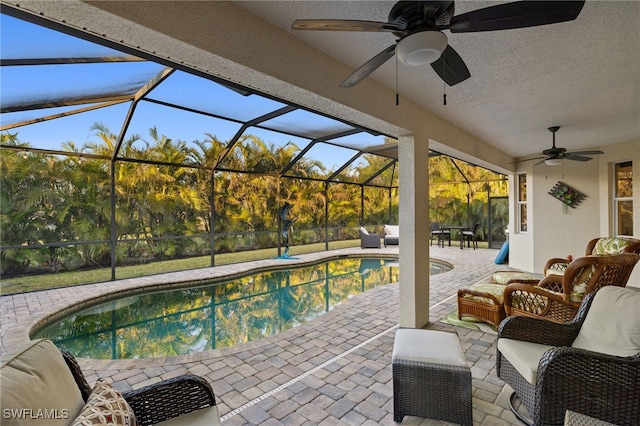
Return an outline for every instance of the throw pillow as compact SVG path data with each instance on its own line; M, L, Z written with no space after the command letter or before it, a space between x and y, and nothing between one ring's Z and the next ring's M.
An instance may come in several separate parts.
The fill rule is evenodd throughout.
M629 241L624 239L618 238L602 238L597 241L592 254L596 255L611 254L615 254L622 253L625 247L629 246Z
M98 380L81 412L71 424L71 426L91 426L96 425L119 426L137 426L138 424L132 409L122 395L113 386L108 383Z

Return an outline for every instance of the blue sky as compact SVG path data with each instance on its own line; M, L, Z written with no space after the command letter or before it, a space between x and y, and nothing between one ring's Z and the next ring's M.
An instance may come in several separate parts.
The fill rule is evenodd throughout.
M3 67L0 71L0 95L2 106L65 99L84 98L88 95L99 97L123 91L132 93L163 69L162 65L145 62L121 63L50 65ZM244 121L257 117L285 106L285 104L255 95L245 96L215 83L183 72L176 72L151 93L151 98ZM120 52L0 14L0 52L3 59L90 57L101 56L123 56ZM135 134L150 142L149 129L155 125L161 135L190 142L205 139L205 133L213 134L219 139L227 141L239 130L240 124L142 101L137 107L126 137ZM61 149L63 143L71 141L78 147L89 141L98 141L91 128L95 122L103 123L115 134L119 133L131 102L127 102L119 105L9 130L18 133L20 140L38 148ZM297 128L316 137L327 130L337 132L349 129L348 125L305 111L299 110L265 124L271 128L283 130ZM336 169L355 154L352 150L328 147L312 153L330 169ZM1 114L0 121L3 125L80 108L75 106ZM252 128L249 132L270 143L282 145L290 141L302 148L310 141L306 138L299 138L272 131ZM376 138L366 133L342 139L345 142L360 146L383 142L382 137Z

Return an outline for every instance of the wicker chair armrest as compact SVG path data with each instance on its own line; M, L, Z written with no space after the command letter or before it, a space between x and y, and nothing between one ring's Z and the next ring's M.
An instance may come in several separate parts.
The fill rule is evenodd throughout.
M531 317L521 316L511 316L502 321L498 330L498 338L505 338L553 346L567 346L572 344L576 337L581 327L581 323L574 323L562 324Z
M86 402L88 398L92 391L91 387L88 383L81 369L74 356L68 352L61 350L62 356L70 370L81 393L83 400Z
M562 293L554 291L551 287L553 286L554 280L546 280L546 278L541 280L538 285L534 286L524 283L511 283L505 287L504 296L504 304L511 306L512 297L513 293L520 292L528 293L550 298L554 301L561 303L565 301L565 297Z
M216 405L214 393L210 385L204 378L193 375L183 375L144 387L140 389L124 393L122 394L132 408L140 425L151 425L201 409Z
M621 357L570 347L558 347L545 352L539 363L536 387L536 392L545 403L540 416L546 419L555 418L561 421L567 409L621 425L635 424L640 417L640 388L636 385L640 377L640 353L629 357Z
M558 293L563 293L563 275L549 275L543 278L537 285L537 286L546 290L552 291Z
M569 261L565 258L550 258L546 263L543 270L544 270L544 274L547 275L549 269L550 270L564 271L569 264Z

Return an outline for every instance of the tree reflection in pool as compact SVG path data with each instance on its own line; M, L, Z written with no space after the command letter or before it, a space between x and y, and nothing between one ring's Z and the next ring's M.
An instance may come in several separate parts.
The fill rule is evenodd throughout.
M314 265L286 270L263 272L227 281L161 292L146 293L117 299L76 312L45 326L33 334L31 338L49 338L60 348L80 357L96 359L130 359L173 356L232 346L269 336L297 326L326 312L353 296L374 287L398 281L397 260L344 258ZM432 261L431 274L449 270L446 266Z

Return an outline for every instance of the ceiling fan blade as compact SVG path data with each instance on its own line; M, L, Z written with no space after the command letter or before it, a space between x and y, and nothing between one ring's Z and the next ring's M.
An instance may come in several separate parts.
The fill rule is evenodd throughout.
M547 159L548 158L545 158L539 161L534 164L533 165L533 166L537 166L545 163Z
M453 86L469 78L470 74L466 65L458 53L448 44L440 58L431 64L431 65L434 70L449 86Z
M396 44L390 46L375 56L359 68L338 86L344 88L352 87L366 77L395 55Z
M350 31L373 32L386 32L403 31L405 27L393 23L372 21L352 20L318 19L297 19L292 24L292 29L297 30L337 31Z
M580 161L584 162L592 160L592 158L590 157L583 156L572 154L566 154L561 157L564 159L566 159L576 161Z
M520 1L497 5L458 15L451 19L450 29L451 33L490 31L520 28L551 24L574 20L580 13L586 1Z
M594 150L592 151L579 151L566 153L566 155L579 155L577 156L586 155L597 155L604 154L604 152L599 150Z

